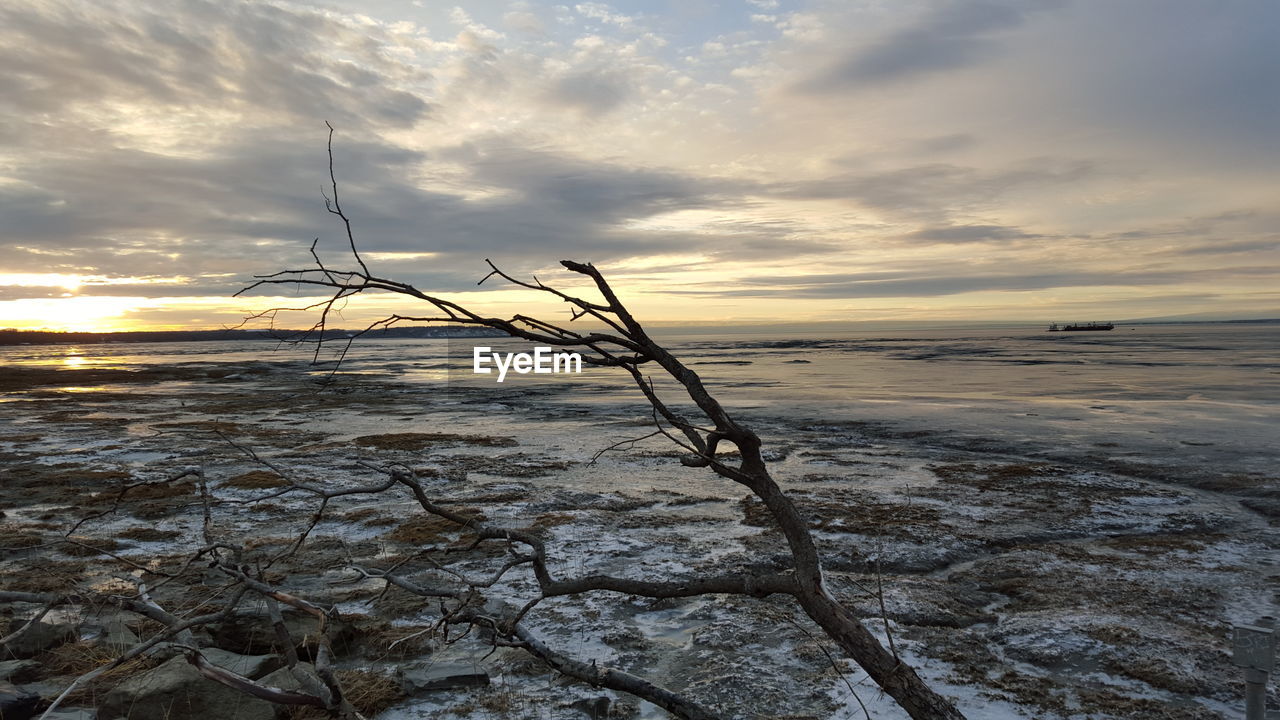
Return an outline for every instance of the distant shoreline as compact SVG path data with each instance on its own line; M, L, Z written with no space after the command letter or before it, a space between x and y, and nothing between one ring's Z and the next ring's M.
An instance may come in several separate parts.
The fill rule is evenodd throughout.
M0 346L132 343L154 343L220 341L261 341L265 340L285 342L301 338L305 332L300 330L243 330L223 329L219 330L133 331L119 332L71 332L8 330L0 330ZM449 326L415 326L380 329L366 333L366 337L421 339L438 339L484 337L506 337L505 333L490 328ZM322 339L326 341L344 340L362 331L357 330L329 329L322 334L310 333L309 340Z

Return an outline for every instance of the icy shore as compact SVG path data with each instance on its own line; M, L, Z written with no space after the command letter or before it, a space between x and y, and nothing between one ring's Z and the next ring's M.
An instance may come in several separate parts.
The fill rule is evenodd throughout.
M821 542L833 590L973 718L1233 718L1243 687L1227 656L1229 626L1276 609L1280 532L1264 501L1278 492L1273 475L1177 469L1123 447L1085 454L1028 453L1016 444L905 430L903 425L832 421L755 410L755 426L771 450L773 473L810 516ZM745 492L702 471L683 468L660 436L589 461L613 442L647 433L645 416L548 387L440 389L379 372L341 375L325 391L291 364L200 362L148 367L146 375L40 375L9 381L0 403L0 510L0 585L12 590L53 591L98 587L135 566L175 559L199 544L200 504L192 484L84 524L74 546L45 544L80 518L104 509L119 483L162 478L190 466L202 468L216 499L215 527L270 552L307 524L313 502L292 495L250 504L279 484L243 447L302 479L335 486L370 482L379 466L407 466L442 502L483 512L489 523L539 529L566 572L678 577L779 563L783 541ZM832 650L793 607L779 599L709 597L656 603L601 592L584 600L549 600L530 615L530 624L569 655L639 673L737 717L845 717L905 717ZM434 622L430 605L355 576L348 565L387 567L426 545L458 550L460 534L415 522L414 507L403 490L333 502L301 553L273 568L282 586L340 609L369 634L406 637ZM450 646L419 642L411 655L362 646L343 659L346 666L385 673L437 663L482 668L491 685L406 698L378 718L473 717L580 718L605 691L555 680L554 674L516 650L492 653L481 638ZM662 717L654 707L614 696L614 716ZM529 595L530 582L518 578L494 591L515 603ZM172 584L172 603L214 581ZM38 680L46 693L67 678L48 673ZM430 564L408 564L408 570L428 578ZM479 569L487 557L463 558Z

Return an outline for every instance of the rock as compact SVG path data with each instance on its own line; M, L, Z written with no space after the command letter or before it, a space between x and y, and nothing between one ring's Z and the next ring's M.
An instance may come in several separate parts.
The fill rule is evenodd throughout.
M488 673L469 663L441 662L427 662L404 665L397 669L396 676L404 692L408 695L452 689L486 686L491 682Z
M301 684L288 667L280 667L280 668L268 674L260 680L260 684L285 690L297 691L301 690ZM311 663L301 662L299 666L314 674L316 669Z
M1242 505L1260 514L1273 518L1280 518L1280 498L1270 497L1252 497L1250 498L1242 498L1240 501Z
M22 692L36 695L47 699L57 697L76 679L72 676L56 676L48 679L22 683L16 687Z
M65 709L61 707L48 715L46 720L95 720L97 716L92 709L76 708L69 708Z
M273 654L282 650L270 619L264 618L238 618L220 625L213 632L213 645L227 651L249 655L260 655ZM287 612L283 617L285 626L294 642L295 648L302 657L310 658L317 647L319 621L313 616ZM356 635L353 624L337 617L328 621L328 632L332 648L337 655L347 652Z
M206 648L201 651L204 657L212 664L225 668L245 677L256 680L270 674L284 665L283 660L277 655L241 655L216 648Z
M153 669L128 679L107 693L98 709L98 720L125 718L129 720L170 720L174 718L217 718L221 720L275 720L275 710L271 703L241 693L204 677L182 657L176 657Z
M122 654L140 642L139 638L121 619L113 618L101 626L96 626L81 629L93 631L94 636L91 641L96 645L103 647L115 654Z
M12 660L0 662L0 681L20 682L31 679L39 670L41 666L37 661L26 659L20 660Z
M608 720L612 702L612 698L605 696L599 696L594 698L586 698L578 700L570 704L571 708L581 711L592 720Z
M55 624L37 622L17 639L3 646L0 657L6 659L19 659L30 658L46 650L76 640L78 635L75 625L61 623ZM16 631L25 624L25 620L15 619L11 621L6 635Z
M0 683L0 717L4 720L28 720L34 716L36 707L40 700L40 696L24 692L6 683Z
M650 647L651 643L640 631L633 627L620 627L605 634L602 639L605 644L620 650L644 650Z

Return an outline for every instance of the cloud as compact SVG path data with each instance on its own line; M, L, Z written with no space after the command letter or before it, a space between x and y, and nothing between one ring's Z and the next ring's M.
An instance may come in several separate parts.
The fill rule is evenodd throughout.
M1275 236L1268 239L1242 242L1223 242L1185 247L1181 247L1167 251L1167 254L1183 256L1190 255L1219 255L1266 252L1273 253L1280 253L1280 236Z
M913 242L934 243L963 243L1043 238L1043 235L1027 233L1017 228L994 225L968 225L966 226L942 226L925 228L902 236L903 239Z
M1052 4L1047 2L1015 3L994 2L986 0L952 0L931 9L900 29L865 43L859 44L800 84L801 89L810 92L829 92L851 90L869 86L907 81L923 76L972 66L999 52L1002 34L1025 24L1030 15Z
M730 297L775 297L840 299L902 297L934 297L976 292L1005 291L1037 291L1056 288L1135 287L1182 284L1190 281L1220 281L1236 279L1254 280L1280 272L1280 266L1241 267L1193 272L1079 272L1024 274L922 275L900 272L826 274L752 280L720 287L673 289L674 293ZM749 287L763 284L769 287Z
M326 173L323 132L316 128L306 135L243 138L241 143L222 148L218 158L181 159L123 150L100 153L88 164L75 160L29 169L30 184L55 190L0 193L0 210L10 222L5 243L14 269L130 274L141 264L159 273L213 274L303 264L309 238L320 237L335 259L342 253L341 228L324 212L321 194ZM522 270L563 258L608 260L690 247L691 241L678 233L630 230L620 227L627 221L688 209L734 204L742 183L689 176L674 171L613 165L552 151L527 149L516 139L495 138L436 152L432 158L466 166L468 185L487 188L487 195L473 198L421 189L412 182L413 168L429 157L419 152L353 139L341 132L334 147L342 204L367 252L432 251L444 256L420 263L395 263L400 271L455 265L457 272L432 275L454 289L473 283L474 267L458 259L503 258ZM130 187L130 201L121 203L108 189L119 186ZM235 289L236 280L228 277L221 289ZM189 290L203 295L209 287Z
M567 107L591 116L604 115L617 109L625 103L632 90L632 84L627 76L616 71L602 70L586 70L568 74L553 81L545 97L550 103Z
M635 24L636 18L619 13L605 3L593 2L574 4L574 10L584 17L604 23L618 26L622 28L630 28Z
M529 10L526 3L517 3L512 10L503 15L503 23L511 29L532 35L541 36L546 34L546 26L539 16Z
M202 106L211 110L239 106L303 118L328 118L348 125L365 124L409 127L425 117L430 106L412 91L424 78L422 72L393 59L383 50L394 40L378 26L355 28L318 12L247 2L216 3L195 1L182 5L184 12L160 14L123 2L95 5L6 3L0 10L0 63L7 71L0 75L0 107L15 113L48 113L102 110L102 104L147 103L185 112Z
M353 0L335 0L323 9L291 4L202 0L166 4L16 0L0 6L0 272L107 277L113 284L83 284L74 292L195 298L230 294L252 273L306 265L312 238L328 262L344 258L343 229L324 211L326 118L338 127L334 150L342 202L367 253L432 253L372 259L374 268L438 290L471 289L489 256L515 272L539 272L562 257L616 265L637 288L655 297L722 292L743 315L783 312L751 298L800 298L830 315L848 297L946 298L966 291L1054 289L1041 300L1066 303L1064 288L1163 287L1203 299L1208 284L1237 299L1268 285L1280 224L1274 211L1280 102L1267 83L1280 55L1267 32L1280 17L1275 3L1241 0L1230 14L1187 0L1108 3L971 0L913 4L820 3L792 10L769 0L721 7L706 3L626 15L602 3L512 4L470 12L436 4L407 5L392 20ZM52 284L3 289L3 298L61 295L69 290ZM702 280L709 275L738 279L720 289ZM776 23L752 22L757 10L778 16Z
M891 217L906 220L947 220L957 214L986 206L1012 191L1072 184L1094 175L1098 170L1093 163L1085 161L1068 161L1040 158L1013 163L991 170L944 163L913 165L885 171L848 172L816 180L780 184L770 188L784 197L843 200L880 211Z

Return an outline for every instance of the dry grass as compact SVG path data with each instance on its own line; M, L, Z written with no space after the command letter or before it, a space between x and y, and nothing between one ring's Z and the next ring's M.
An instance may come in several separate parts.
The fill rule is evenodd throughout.
M366 657L380 659L388 658L405 659L419 656L427 650L432 639L432 634L428 626L394 625L384 621L373 625L360 628L360 638L363 653Z
M263 489L281 487L291 484L278 474L270 471L260 470L254 470L235 476L224 481L223 485L243 489Z
M397 519L376 508L363 508L358 510L352 511L347 513L342 516L344 521L351 522L358 522L371 527L375 527L388 526L396 524Z
M0 435L0 441L6 442L19 443L37 442L43 439L42 435L31 433L26 433L22 434L16 434Z
M1057 484L1050 479L1061 474L1061 469L1046 463L1018 463L1001 465L987 464L960 463L956 464L930 466L929 468L942 482L965 485L983 491L996 491L1017 492L1029 489L1040 489L1053 487Z
M890 503L875 502L874 496L849 493L830 498L794 493L793 497L803 515L809 519L811 528L831 532L871 532L891 536L913 536L919 527L933 525L939 521L941 514L937 508L922 504ZM740 501L744 524L773 529L777 525L765 505L753 496L747 496Z
M90 500L89 504L101 506L114 504L118 500L123 504L142 502L145 507L148 501L164 501L180 498L197 496L198 490L195 484L190 482L182 482L172 483L158 482L137 486L129 489L121 500L119 488L101 491Z
M128 472L117 470L102 470L88 469L78 463L58 463L54 464L32 463L13 463L7 469L10 477L16 486L46 491L56 488L62 493L64 488L77 487L99 489L109 481L126 481L132 477Z
M353 442L358 445L388 450L420 451L431 445L468 445L494 447L510 447L518 445L512 438L497 436L464 435L447 433L394 433L355 437Z
M181 537L181 533L174 531L159 530L148 526L137 526L125 530L117 534L115 538L126 540L145 542L157 542L171 540Z
M266 547L287 547L297 539L292 536L259 536L247 538L243 543L245 549L250 550Z
M377 610L381 616L392 618L408 618L415 617L431 606L427 599L397 587L389 587L376 601Z
M450 521L434 516L419 516L400 523L397 527L382 537L399 543L417 544L443 542L450 538L444 533L457 530L458 526Z
M43 544L44 540L40 534L26 530L22 530L7 528L0 528L0 550L14 550L34 547Z
M576 516L570 513L564 512L550 512L537 515L529 526L535 529L546 529L573 523L577 520Z
M389 676L364 670L337 670L336 674L347 700L364 716L371 717L394 705L405 697L398 683ZM325 711L317 708L301 706L284 707L283 717L287 720L317 720L330 717Z
M419 515L402 522L398 527L382 536L386 539L397 542L417 545L427 543L445 542L451 539L446 533L454 533L463 529L459 525L443 518L432 515ZM470 508L460 508L456 511L461 515L479 521L485 520L485 515L477 510Z
M0 587L10 591L43 593L56 592L65 592L76 587L85 576L86 563L79 561L59 561L44 555L24 559L18 567L6 572L0 573Z
M120 549L120 543L114 539L106 538L97 538L81 536L71 536L68 540L73 541L63 543L58 546L61 553L75 557L91 557L99 555L103 551L114 551Z
M155 428L184 431L211 432L218 432L228 434L237 434L242 431L238 424L224 421L200 420L198 421L190 421L159 423L154 425Z
M115 660L118 654L106 648L90 644L77 642L61 645L34 658L42 664L41 673L46 677L83 675ZM127 678L154 667L159 664L154 658L138 657L107 672L70 694L65 701L68 706L96 704L97 696L111 689Z
M1197 552L1204 550L1206 542L1212 542L1226 539L1226 535L1204 535L1192 536L1170 535L1136 535L1113 537L1102 540L1099 544L1103 546L1148 555L1157 555L1180 551Z

